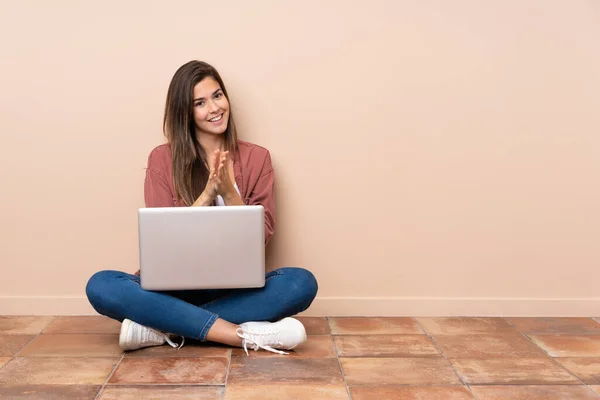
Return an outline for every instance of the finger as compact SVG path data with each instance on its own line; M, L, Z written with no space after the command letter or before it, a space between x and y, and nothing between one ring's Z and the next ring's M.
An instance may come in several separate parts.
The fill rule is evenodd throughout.
M226 163L228 159L228 152L222 152L221 155L221 162Z
M214 154L215 154L213 165L213 172L215 175L219 172L218 171L220 156L220 149L216 149Z

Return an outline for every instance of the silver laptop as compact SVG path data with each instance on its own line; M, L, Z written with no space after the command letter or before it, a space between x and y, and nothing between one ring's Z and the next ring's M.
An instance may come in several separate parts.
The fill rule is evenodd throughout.
M211 207L182 207L140 208L138 212L140 269L141 287L146 290L187 290L264 287L265 280L264 208L260 206L215 206Z

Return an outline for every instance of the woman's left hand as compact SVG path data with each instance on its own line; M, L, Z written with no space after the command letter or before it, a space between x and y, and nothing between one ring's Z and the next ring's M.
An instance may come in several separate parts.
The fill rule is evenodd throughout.
M232 195L236 192L234 184L229 173L229 167L231 160L229 156L229 152L225 151L220 153L220 161L217 172L217 193L223 197Z

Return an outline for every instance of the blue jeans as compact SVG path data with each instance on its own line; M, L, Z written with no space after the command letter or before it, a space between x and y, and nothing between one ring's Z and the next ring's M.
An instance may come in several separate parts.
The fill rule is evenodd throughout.
M307 309L315 298L318 288L317 282L312 272L299 268L283 268L266 273L265 287L248 289L232 289L155 292L141 289L139 276L117 271L107 270L98 272L91 277L86 286L87 297L94 309L101 314L119 321L127 319L161 331L204 341L209 330L218 317L235 324L239 324L250 321L274 321L294 315Z

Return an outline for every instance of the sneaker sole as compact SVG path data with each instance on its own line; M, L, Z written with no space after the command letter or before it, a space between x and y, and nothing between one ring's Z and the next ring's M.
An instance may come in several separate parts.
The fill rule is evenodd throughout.
M293 320L294 321L302 327L303 331L303 338L302 343L294 345L294 346L287 348L287 350L291 350L295 348L299 345L303 344L306 342L307 338L306 330L304 326L298 319L290 317L286 317L288 318L284 318L284 320L287 319Z
M128 341L129 328L131 324L132 321L128 319L124 319L121 327L119 339L119 345L122 349L126 350L126 345L129 340Z

